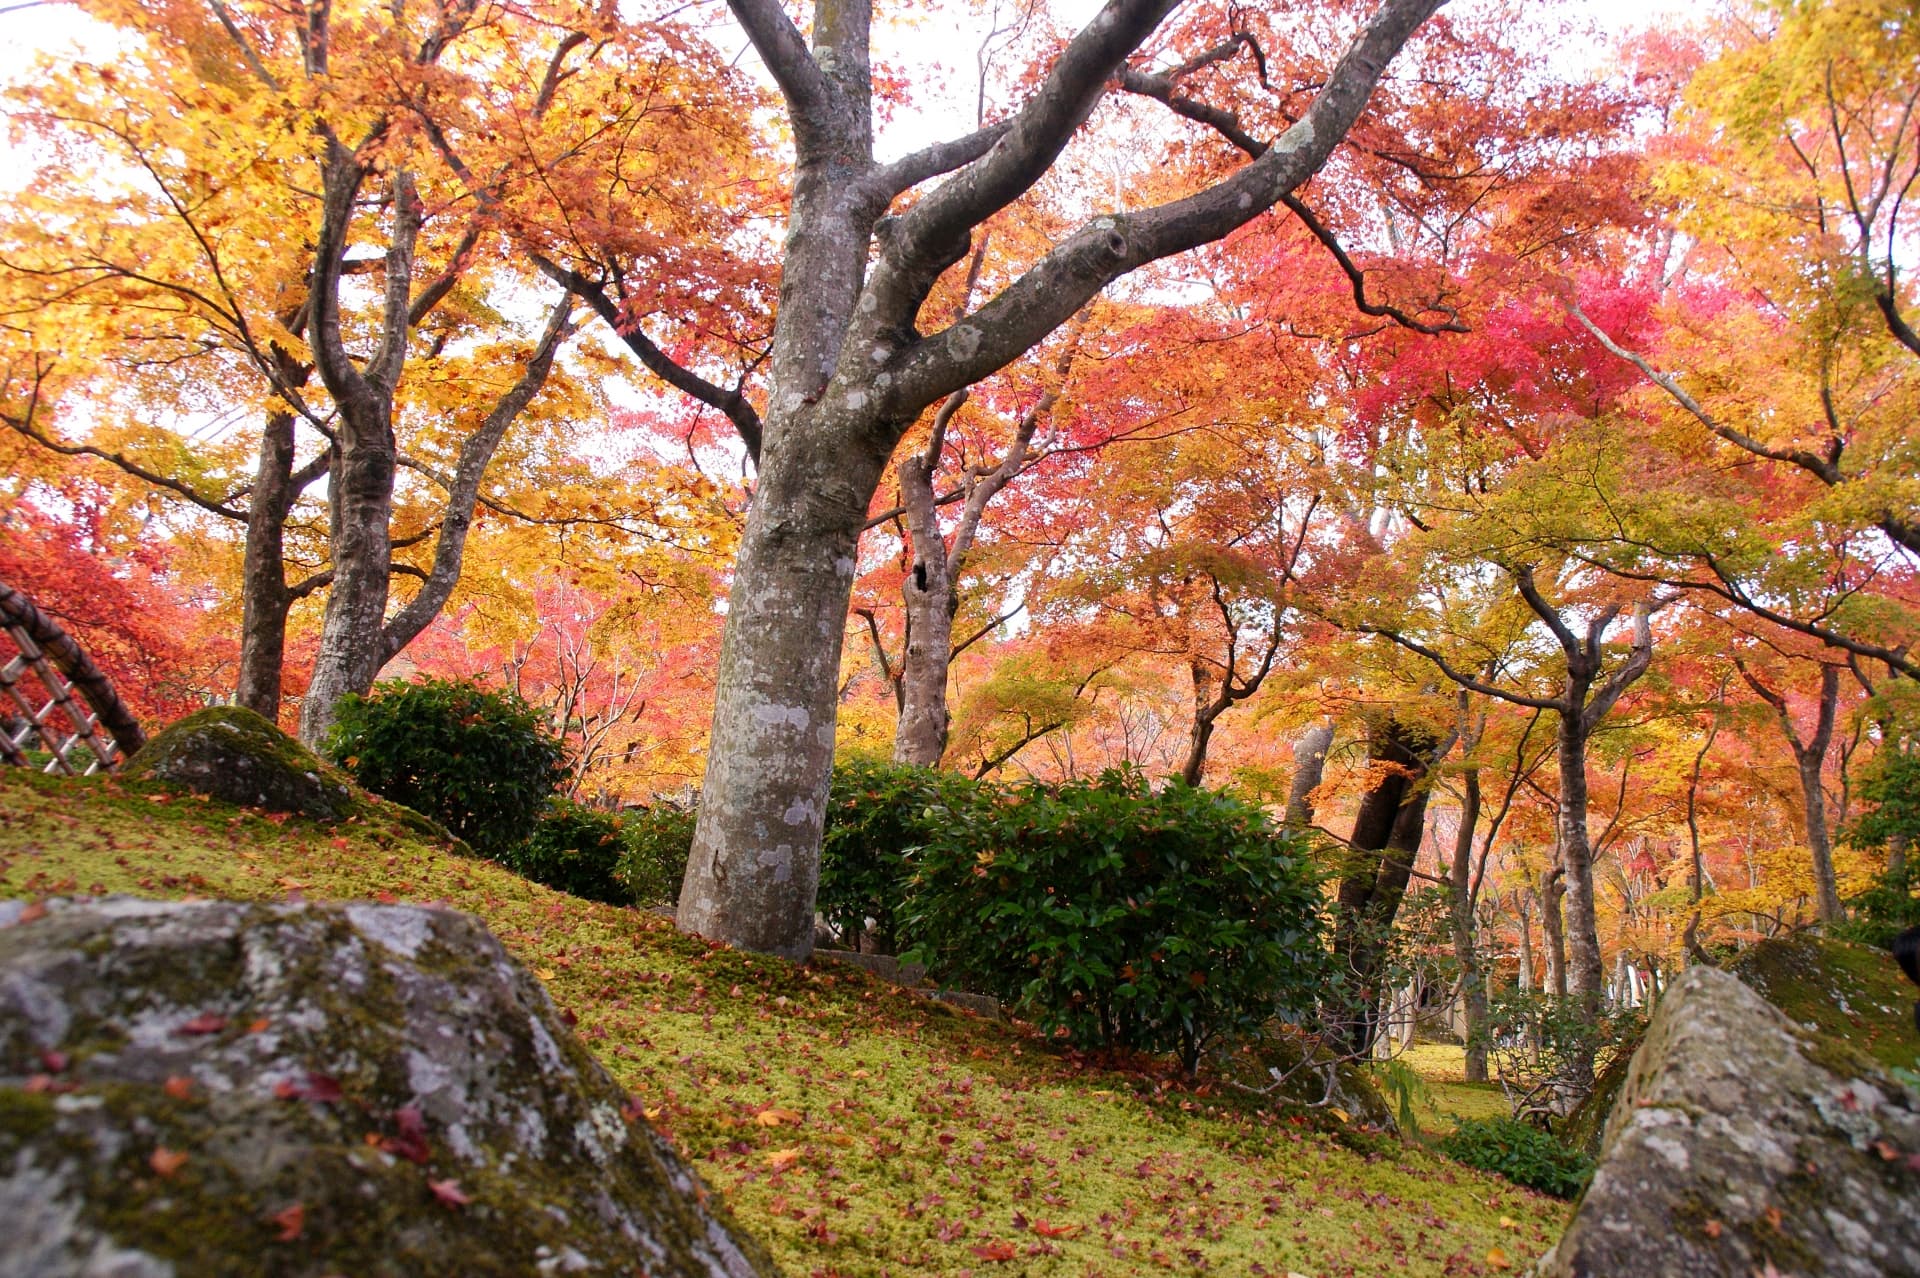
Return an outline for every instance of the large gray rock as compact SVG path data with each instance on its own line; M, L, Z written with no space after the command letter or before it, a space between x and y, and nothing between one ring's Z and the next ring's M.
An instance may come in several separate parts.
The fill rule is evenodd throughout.
M1871 1278L1920 1272L1920 1100L1858 1051L1806 1032L1729 974L1700 966L1688 970L1660 1003L1607 1125L1600 1164L1565 1236L1539 1267L1548 1278L1749 1278L1777 1273L1805 1278Z
M729 1224L696 1177L632 1109L620 1089L570 1032L543 990L471 916L416 906L171 903L112 898L41 911L0 902L0 1276L158 1278L169 1275L530 1275L579 1273L746 1278L775 1272L764 1251Z
M362 805L350 779L258 714L237 706L209 707L183 717L155 736L129 761L124 774L131 778L150 777L231 803L331 820L350 816Z

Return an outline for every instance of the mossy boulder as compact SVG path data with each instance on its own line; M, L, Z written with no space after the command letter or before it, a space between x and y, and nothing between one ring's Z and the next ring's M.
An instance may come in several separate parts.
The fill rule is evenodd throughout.
M343 819L358 810L362 802L351 780L258 714L240 707L209 707L181 718L156 735L129 761L124 774L132 778L149 777L234 804L331 820Z
M1916 1033L1911 1010L1916 993L1888 952L1875 947L1803 934L1760 941L1735 957L1727 969L1803 1028L1836 1045L1836 1049L1857 1051L1888 1067L1909 1070L1920 1068L1920 1033Z
M470 915L416 906L178 903L109 898L86 904L0 902L0 1219L7 1223L1 1272L40 1275L514 1275L589 1273L748 1278L775 1272L763 1249L739 1231L568 1028L542 988Z
M1806 1278L1869 1278L1920 1274L1920 1099L1861 1052L1835 1052L1831 1042L1797 1025L1731 974L1697 966L1676 980L1653 1017L1608 1121L1599 1165L1565 1235L1538 1268L1543 1277L1741 1278L1776 1272Z
M1215 1056L1212 1067L1242 1088L1265 1094L1276 1108L1307 1113L1338 1113L1343 1126L1348 1123L1390 1134L1399 1132L1394 1110L1364 1067L1353 1059L1330 1052L1325 1045L1290 1027L1270 1025L1257 1039Z
M1638 1038L1629 1043L1602 1068L1596 1076L1593 1089L1566 1118L1558 1133L1568 1146L1591 1157L1597 1157L1600 1152L1607 1121L1629 1076L1633 1053L1640 1046Z

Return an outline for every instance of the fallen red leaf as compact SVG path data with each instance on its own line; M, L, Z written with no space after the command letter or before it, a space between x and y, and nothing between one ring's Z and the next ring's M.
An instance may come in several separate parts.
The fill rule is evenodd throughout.
M71 1062L67 1054L54 1050L45 1050L40 1053L40 1062L47 1072L56 1074L65 1071Z
M42 902L34 901L25 906L16 920L19 924L31 923L45 917L48 912L47 908Z
M185 1152L175 1151L161 1145L153 1151L148 1160L150 1168L158 1175L164 1178L172 1177L188 1160L188 1156Z
M179 1026L175 1032L182 1035L204 1035L218 1033L225 1029L228 1023L227 1018L213 1012L203 1012Z
M1007 1262L1015 1259L1018 1250L1013 1243L1005 1241L997 1241L989 1243L976 1245L970 1248L971 1252L982 1260L993 1263Z
M473 1200L462 1190L454 1179L443 1180L430 1180L427 1185L436 1199L448 1208L455 1208L467 1205Z
M302 1203L297 1202L269 1217L269 1221L280 1228L276 1239L281 1242L292 1242L300 1237L304 1228L304 1207Z
M246 1032L250 1034L256 1034L264 1032L269 1028L271 1023L267 1017L257 1018L248 1024Z
M1043 1220L1036 1220L1032 1227L1034 1232L1044 1237L1051 1238L1070 1238L1082 1231L1083 1226L1079 1225L1059 1225L1051 1224Z
M383 1152L423 1165L431 1160L431 1148L426 1138L426 1125L420 1112L415 1106L405 1106L395 1112L394 1117L398 1135L381 1137L379 1146Z
M193 1089L193 1084L191 1079L185 1076L174 1075L168 1077L163 1085L163 1089L168 1096L177 1100L185 1100L190 1099Z

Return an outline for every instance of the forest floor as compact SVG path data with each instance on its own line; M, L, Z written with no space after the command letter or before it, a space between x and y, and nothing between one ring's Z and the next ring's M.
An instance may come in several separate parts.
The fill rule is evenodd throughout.
M1419 1145L1262 1112L1184 1084L1159 1067L1111 1070L1060 1052L1020 1027L984 1020L895 988L861 971L821 964L802 967L705 945L646 912L582 902L526 881L493 863L462 857L379 815L334 825L231 808L149 783L51 778L0 767L0 897L133 893L147 896L438 902L479 915L543 982L617 1080L795 1278L1024 1274L1479 1275L1521 1271L1559 1235L1569 1206L1453 1163ZM1448 1079L1448 1048L1419 1048L1414 1065L1431 1075L1420 1126L1441 1131L1457 1118L1505 1111L1498 1092Z

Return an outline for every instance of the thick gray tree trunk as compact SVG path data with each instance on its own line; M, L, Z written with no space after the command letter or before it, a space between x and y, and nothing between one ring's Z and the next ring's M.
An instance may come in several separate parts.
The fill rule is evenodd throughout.
M1465 1082L1487 1082L1488 1061L1486 1036L1489 1013L1486 989L1477 952L1471 878L1474 837L1479 821L1481 802L1478 767L1470 765L1464 773L1462 806L1449 870L1448 897L1452 939L1458 968L1459 996L1463 1005L1465 1025Z
M776 0L729 0L786 101L797 150L760 452L761 476L746 527L727 620L703 803L678 909L680 927L729 943L797 958L810 952L820 827L831 763L841 648L857 538L893 446L926 408L1005 366L1044 339L1110 282L1138 266L1219 238L1273 206L1315 172L1358 115L1389 60L1439 0L1387 0L1334 70L1305 115L1257 158L1211 187L1172 203L1100 217L1061 241L997 295L937 333L920 333L921 308L944 270L966 258L974 228L1040 182L1126 62L1174 7L1176 0L1112 0L1062 51L1029 100L1005 122L882 166L873 160L868 0L819 0L809 43ZM885 216L899 195L945 174L954 174L896 216Z

